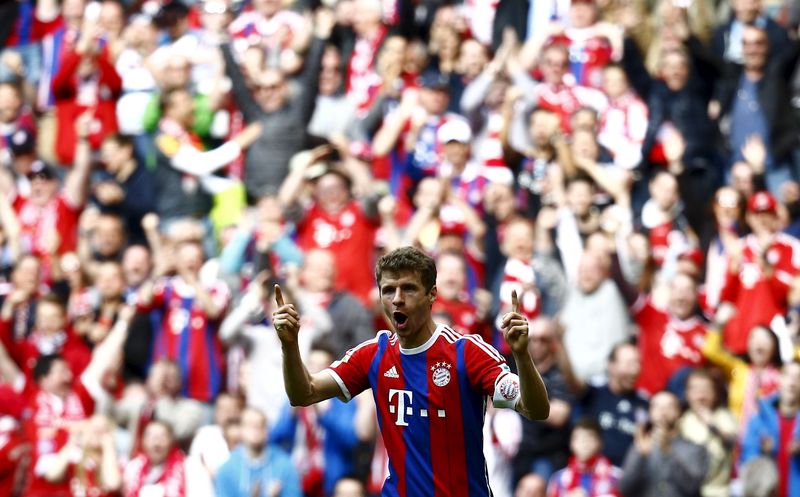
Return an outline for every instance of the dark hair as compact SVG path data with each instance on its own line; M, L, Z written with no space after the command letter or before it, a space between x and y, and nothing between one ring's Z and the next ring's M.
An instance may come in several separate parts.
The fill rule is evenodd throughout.
M587 430L593 432L597 438L602 439L602 431L601 427L595 418L589 417L582 417L573 425L572 432L574 432L579 429Z
M325 353L329 355L333 358L337 357L336 356L333 345L327 339L323 338L318 338L311 342L310 349L311 352L317 351Z
M64 313L66 310L66 303L64 299L57 294L52 292L45 295L39 299L38 304L51 304L56 306L60 308Z
M779 369L784 365L780 355L780 343L777 335L768 325L762 324L757 324L751 328L748 334L748 341L750 335L758 328L765 330L770 338L773 345L773 353L769 360L769 363ZM749 362L749 355L748 360Z
M685 380L684 391L688 387L689 381L694 378L703 379L707 380L712 384L712 388L715 396L713 405L714 409L720 406L724 397L724 391L718 377L713 374L711 370L701 367L691 369Z
M118 133L114 133L107 136L103 141L110 141L121 147L127 147L133 148L134 144L133 139L130 135L127 135ZM115 1L113 0L106 0L109 1Z
M401 272L410 271L419 275L423 286L428 293L435 284L437 276L436 266L434 259L415 247L408 246L396 249L386 254L380 258L376 266L375 273L376 282L380 288L382 274L386 271L393 272Z
M159 100L159 106L161 115L164 115L169 108L171 108L174 95L180 93L185 93L191 95L185 88L173 88L165 91L160 95Z
M34 366L32 372L32 376L35 383L38 383L41 379L50 374L54 364L58 361L62 361L65 359L59 354L47 354L39 357Z
M613 346L608 356L608 363L615 362L617 359L618 351L625 347L630 346L636 347L636 345L633 341L629 339L630 340L625 340L617 343Z

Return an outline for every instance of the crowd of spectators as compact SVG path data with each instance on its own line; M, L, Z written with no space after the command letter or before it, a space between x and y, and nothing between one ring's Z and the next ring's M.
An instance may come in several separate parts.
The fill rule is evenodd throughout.
M311 371L321 370L385 326L372 269L378 256L399 246L416 245L437 258L438 274L434 319L461 333L474 333L509 355L497 327L515 289L531 326L529 349L550 393L551 413L544 423L488 408L483 436L492 490L498 497L798 497L800 489L800 2L796 0L211 0L10 0L0 6L0 495L32 497L376 496L389 473L371 396L292 408L283 390L280 345L270 320L275 282L302 313L301 352Z

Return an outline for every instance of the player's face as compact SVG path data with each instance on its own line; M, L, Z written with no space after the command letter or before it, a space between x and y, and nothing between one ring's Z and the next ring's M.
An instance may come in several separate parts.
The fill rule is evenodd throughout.
M382 273L380 284L381 301L385 314L391 322L396 333L402 338L410 338L420 333L431 317L431 305L435 298L437 291L435 286L427 293L424 287L419 274L410 271L400 272L392 272L386 271Z

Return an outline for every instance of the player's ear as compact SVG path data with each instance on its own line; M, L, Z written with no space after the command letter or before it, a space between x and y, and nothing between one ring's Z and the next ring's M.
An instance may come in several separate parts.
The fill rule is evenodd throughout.
M429 293L429 299L431 304L436 300L437 294L437 289L435 285L431 288L431 289Z

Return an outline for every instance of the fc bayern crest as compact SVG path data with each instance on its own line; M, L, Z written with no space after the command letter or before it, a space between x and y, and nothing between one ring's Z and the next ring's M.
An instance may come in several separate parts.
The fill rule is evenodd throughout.
M439 387L444 387L450 382L451 376L449 369L453 366L446 362L437 362L436 365L431 367L432 372L432 379L434 384Z

